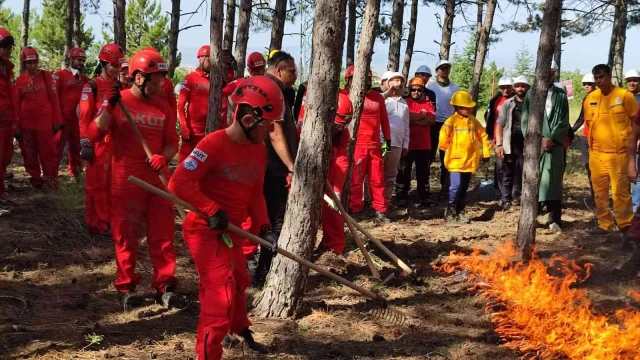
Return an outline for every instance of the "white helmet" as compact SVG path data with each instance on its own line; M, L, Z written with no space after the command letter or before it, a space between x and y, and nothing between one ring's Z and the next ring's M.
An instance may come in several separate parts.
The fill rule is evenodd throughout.
M640 74L637 70L633 69L631 70L629 70L625 75L625 79L632 78L640 78Z
M513 78L508 76L504 76L506 77L502 77L499 79L498 86L512 86L513 84Z
M513 85L520 84L524 84L528 86L530 86L530 83L527 76L525 75L521 75L513 79Z
M552 60L550 70L554 70L556 71L558 70L558 66L556 61L554 60Z
M589 73L583 76L582 81L583 85L585 83L595 83L595 80L593 74Z

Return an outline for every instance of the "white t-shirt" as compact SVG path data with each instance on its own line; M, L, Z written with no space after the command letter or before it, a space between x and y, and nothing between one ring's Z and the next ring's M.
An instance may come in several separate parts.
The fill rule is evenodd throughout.
M440 86L436 81L428 83L427 88L431 90L435 93L436 97L436 122L444 122L455 112L454 107L450 103L451 97L455 92L461 90L458 86L451 82L448 86L444 87Z
M410 133L409 130L409 112L408 105L402 97L392 98L394 97L390 97L385 100L386 108L390 125L391 135L391 146L396 147L400 147L408 149ZM382 132L380 132L381 143L384 140Z

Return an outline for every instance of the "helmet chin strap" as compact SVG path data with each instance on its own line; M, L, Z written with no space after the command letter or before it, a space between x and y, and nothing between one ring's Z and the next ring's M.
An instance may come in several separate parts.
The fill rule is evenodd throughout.
M149 99L149 97L146 93L146 87L148 80L148 78L149 76L145 74L146 75L143 75L144 80L142 84L140 85L134 82L135 86L140 90L143 96L144 97L148 99Z

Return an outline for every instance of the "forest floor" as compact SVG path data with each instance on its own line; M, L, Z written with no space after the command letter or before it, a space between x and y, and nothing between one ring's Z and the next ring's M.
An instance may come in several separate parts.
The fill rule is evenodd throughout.
M32 190L17 156L12 169L16 177L7 182L9 199L15 204L13 215L0 217L0 359L194 359L195 331L199 309L197 301L197 275L181 235L180 226L176 224L177 270L181 291L191 303L186 309L167 311L152 302L153 291L149 284L153 269L149 261L146 242L142 240L138 267L142 280L140 288L149 298L146 306L126 313L121 310L112 282L115 272L113 243L109 236L88 236L85 225L83 186L67 178L58 191ZM374 288L407 316L407 322L399 327L369 314L377 307L347 288L311 272L300 317L293 320L253 319L256 339L270 346L274 353L267 356L256 355L245 347L224 350L226 359L516 359L522 355L501 347L502 340L493 332L494 326L485 312L484 300L473 293L452 289L443 276L432 269L432 264L444 258L453 250L469 253L476 247L490 252L516 233L518 208L503 213L499 201L481 202L475 200L472 192L468 213L474 222L467 225L446 225L443 220L443 207L396 209L392 212L393 223L385 225L375 224L359 215L360 222L402 259L417 268L423 284L399 276L382 286L370 277L362 255L350 244L344 258L325 253L317 259L318 263L361 285ZM571 149L565 179L564 233L554 234L542 227L538 228L536 249L539 258L546 261L553 253L593 263L592 280L581 285L593 305L593 312L607 315L624 306L628 290L640 287L640 277L625 281L610 271L625 262L628 256L621 250L622 236L587 237L584 231L592 225L593 213L583 204L590 190L578 150ZM372 249L374 259L384 278L396 270L377 249ZM440 189L432 173L432 190ZM258 290L249 290L251 300L259 295ZM477 174L474 185L481 180L483 174Z

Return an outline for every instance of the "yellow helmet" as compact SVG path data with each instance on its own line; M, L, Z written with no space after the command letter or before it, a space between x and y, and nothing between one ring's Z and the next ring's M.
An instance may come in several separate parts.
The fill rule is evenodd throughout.
M451 98L450 103L451 105L456 106L470 108L472 108L476 106L476 104L471 97L471 95L466 91L460 90L455 92Z
M275 53L276 54L278 52L282 51L278 49L274 49L270 51L269 54L269 59L271 59Z

